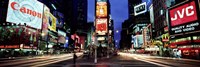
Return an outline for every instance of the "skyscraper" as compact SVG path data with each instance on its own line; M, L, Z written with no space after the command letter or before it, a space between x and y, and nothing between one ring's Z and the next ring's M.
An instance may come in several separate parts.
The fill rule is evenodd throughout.
M82 31L81 29L82 29L86 28L84 26L87 22L87 1L89 0L73 0L73 22L71 23L72 27L71 25L72 29L76 29L76 32L77 30Z

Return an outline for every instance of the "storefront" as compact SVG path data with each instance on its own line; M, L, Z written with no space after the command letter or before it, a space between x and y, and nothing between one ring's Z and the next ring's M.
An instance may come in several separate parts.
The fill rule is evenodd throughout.
M170 47L175 50L173 52L174 54L172 55L176 54L176 50L181 50L181 55L183 58L198 59L199 59L200 54L199 56L200 51L199 53L200 45L200 36L192 36L192 38L190 37L183 38L172 40L172 43L170 43Z

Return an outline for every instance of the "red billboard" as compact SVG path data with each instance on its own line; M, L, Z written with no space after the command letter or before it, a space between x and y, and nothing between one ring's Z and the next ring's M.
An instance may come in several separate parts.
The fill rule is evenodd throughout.
M193 21L197 20L198 19L197 16L196 6L195 1L190 1L192 2L189 2L185 4L178 7L174 8L170 10L170 16L171 26L175 26L187 23Z
M170 24L170 35L172 35L176 34L176 35L184 33L187 34L195 33L196 32L200 32L199 30L200 28L200 23L198 19L198 12L197 14L198 6L196 4L195 0L191 0L182 4L180 4L174 7L169 10Z
M107 33L107 18L98 18L100 19L96 19L96 33L100 34L104 34Z

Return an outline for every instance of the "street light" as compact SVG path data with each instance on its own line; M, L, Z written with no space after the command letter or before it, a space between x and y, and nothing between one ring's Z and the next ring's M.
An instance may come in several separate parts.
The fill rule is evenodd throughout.
M116 30L116 34L117 33L120 31Z
M54 4L51 4L51 5L56 11L56 6L55 8Z
M45 36L45 33L42 33L41 35L42 37Z

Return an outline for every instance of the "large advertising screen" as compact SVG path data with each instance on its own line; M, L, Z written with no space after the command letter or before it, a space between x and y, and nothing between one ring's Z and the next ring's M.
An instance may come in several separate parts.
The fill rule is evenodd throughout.
M69 44L69 37L67 37L66 36L65 41L66 39L64 47L67 48L68 48Z
M151 26L154 26L154 15L153 8L154 10L153 5L153 3L149 8L150 17L150 21L153 25Z
M187 3L183 5L170 10L170 15L171 21L170 19L171 23L171 26L175 26L186 23L197 20L197 13L196 8L195 1L193 1L188 3Z
M9 22L19 24L25 24L25 23L29 26L34 28L41 29L42 23L43 8L43 4L39 2L36 0L9 0L8 10L7 14L7 18L6 21Z
M196 20L198 20L197 8L194 0L193 0L191 1L190 1L186 3L170 9L169 11L170 23L170 35L183 33L192 32L196 31L200 29L199 23L200 22Z
M97 2L96 9L96 17L107 17L107 3L105 2Z
M98 35L107 33L107 18L102 18L100 19L96 19L96 33L98 33Z
M54 11L53 14L57 19L56 23L56 27L61 28L64 26L64 14L60 12L56 11Z
M56 32L56 19L57 21L56 17L54 17L50 12L49 14L49 21L48 28L52 31Z
M137 36L132 36L132 42L134 46L134 48L141 48L143 44L143 35L135 35Z
M66 33L60 30L58 30L58 42L61 43L65 44L66 40L65 41Z
M49 17L50 9L46 6L44 6L44 10L43 14L44 12L43 17L42 30L42 38L43 40L47 40L48 26L49 21Z

